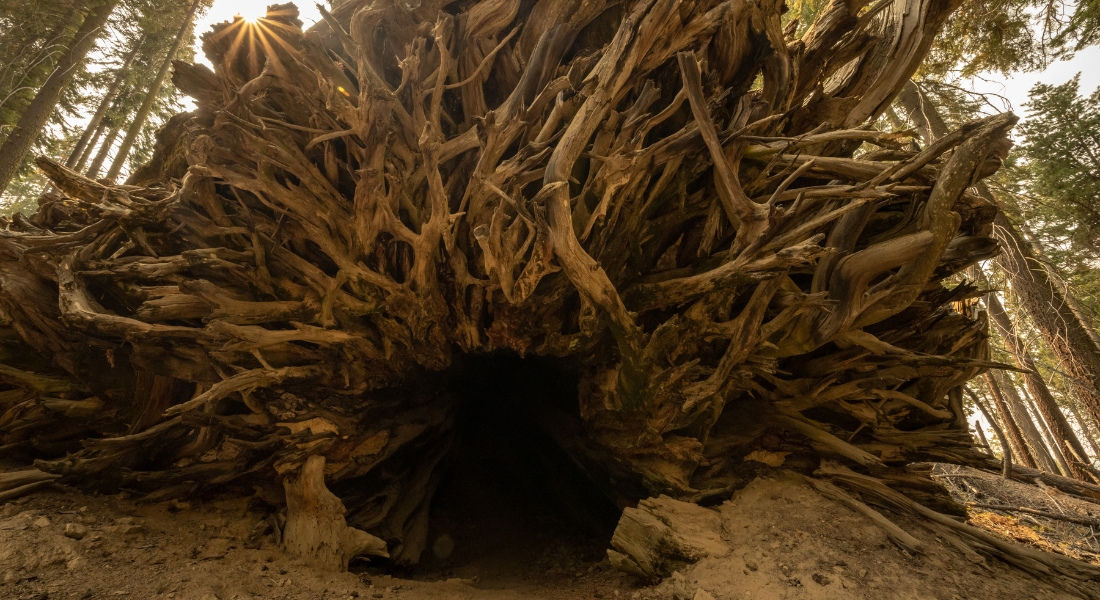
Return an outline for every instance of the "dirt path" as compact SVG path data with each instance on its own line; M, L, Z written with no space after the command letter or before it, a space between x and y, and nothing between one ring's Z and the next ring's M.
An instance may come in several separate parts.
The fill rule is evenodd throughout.
M368 599L421 600L533 600L632 599L642 600L919 599L951 600L972 598L1045 599L1078 597L1059 590L1058 581L1038 581L995 561L968 558L953 549L916 556L903 552L865 518L806 489L784 481L758 480L737 494L734 501L720 507L724 537L734 549L728 556L706 559L652 588L612 570L591 545L530 523L531 529L481 545L462 542L478 532L476 524L456 525L456 547L446 560L432 559L409 579L382 574L378 568L356 563L353 573L322 574L297 564L280 552L270 523L243 500L179 504L141 504L120 496L97 496L57 487L0 506L0 598L5 600L116 599L242 600L247 599L321 600ZM938 542L914 523L902 524L932 548Z

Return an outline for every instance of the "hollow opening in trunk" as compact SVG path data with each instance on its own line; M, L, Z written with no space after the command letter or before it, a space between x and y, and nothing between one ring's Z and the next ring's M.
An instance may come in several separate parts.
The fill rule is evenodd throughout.
M518 578L537 579L545 575L577 575L602 560L621 510L612 499L612 486L606 473L582 459L584 441L578 407L576 370L562 361L499 353L464 357L449 369L442 382L441 399L454 403L446 456L436 465L439 481L431 500L426 546L417 566L398 569L403 575L421 578L459 577L475 579L485 586Z

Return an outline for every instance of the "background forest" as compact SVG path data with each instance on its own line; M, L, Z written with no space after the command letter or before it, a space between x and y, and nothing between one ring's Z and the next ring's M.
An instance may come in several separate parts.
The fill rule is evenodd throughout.
M1004 253L966 275L992 290L986 299L997 361L1016 368L992 372L972 382L970 398L977 432L997 454L1010 453L1013 462L1100 483L1100 270L1100 91L1082 87L1079 77L1058 85L1041 83L1033 87L1014 135L1017 142L1008 164L981 193L996 200L1002 211L995 224ZM195 61L196 23L215 0L40 0L0 0L0 210L15 219L34 210L48 183L32 166L33 157L45 154L90 177L116 182L150 157L157 129L187 105L171 83L172 60ZM1100 4L1051 0L969 1L957 12L917 75L877 126L885 130L915 131L925 143L969 120L1004 109L1003 99L974 90L988 88L990 79L1047 69L1051 64L1095 51L1100 38ZM810 23L826 0L794 0L789 3L788 23Z

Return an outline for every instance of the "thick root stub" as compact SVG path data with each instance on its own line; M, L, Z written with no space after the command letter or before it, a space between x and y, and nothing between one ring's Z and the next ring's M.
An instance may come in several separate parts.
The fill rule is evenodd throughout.
M608 555L612 566L650 580L658 580L683 567L705 558L724 556L730 552L730 548L720 535L722 522L718 511L662 496L644 500L635 508L626 508L614 533Z
M297 476L290 476L284 482L287 505L287 518L283 533L285 549L316 568L327 570L346 570L351 559L362 555L382 557L389 557L385 541L358 529L348 526L345 519L346 509L342 503L324 484L324 457L314 455L306 459Z

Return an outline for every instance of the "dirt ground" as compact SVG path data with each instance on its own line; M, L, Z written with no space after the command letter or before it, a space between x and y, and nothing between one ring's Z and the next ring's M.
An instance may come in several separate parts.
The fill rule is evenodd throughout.
M401 577L384 574L380 567L357 562L350 573L318 573L281 554L269 518L251 510L243 499L182 503L141 504L123 496L94 496L59 486L0 505L0 599L126 599L235 600L252 599L329 600L386 598L395 600L614 599L635 600L922 599L950 600L976 598L1037 599L1083 597L1063 591L1058 579L1037 580L994 560L969 558L952 549L912 556L891 543L883 531L862 516L787 478L757 479L718 509L722 519L722 536L732 549L728 555L705 559L652 587L612 570L601 552L607 540L580 540L554 523L531 519L502 536L500 523L485 527L494 534L478 537L479 523L456 524L453 552ZM939 543L915 522L900 523L929 547Z

